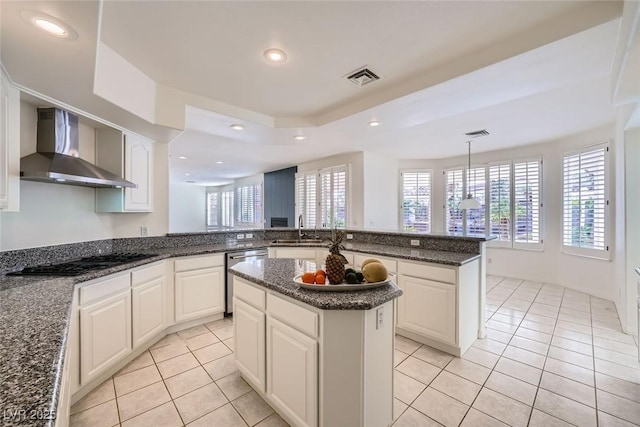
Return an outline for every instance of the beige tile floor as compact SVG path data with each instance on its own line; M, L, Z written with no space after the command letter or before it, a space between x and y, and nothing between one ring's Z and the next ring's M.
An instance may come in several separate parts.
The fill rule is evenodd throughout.
M637 344L633 337L622 333L614 303L558 286L490 276L487 285L487 338L476 342L460 359L400 336L396 336L394 392L394 427L436 426L624 426L640 425L640 365L637 360ZM71 408L71 426L248 426L284 426L288 425L240 378L233 364L233 343L231 319L224 319L167 336Z

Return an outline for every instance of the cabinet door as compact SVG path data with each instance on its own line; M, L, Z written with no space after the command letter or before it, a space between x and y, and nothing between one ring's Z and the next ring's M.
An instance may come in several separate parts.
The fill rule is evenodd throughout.
M273 403L299 426L316 426L318 421L318 345L316 341L278 321L268 317L267 326L267 395L271 398Z
M175 273L175 318L176 322L224 312L225 304L224 298L225 292L224 286L225 282L224 267L216 267Z
M307 260L316 261L316 248L276 248L276 258L292 258L303 259Z
M89 382L107 368L131 351L132 347L131 336L131 293L128 289L109 298L81 308L80 313L80 345L81 385Z
M434 281L401 275L399 279L399 284L404 293L398 300L398 326L434 339L453 345L457 345L456 332L456 285L442 283Z
M125 134L125 151L124 155L125 171L125 179L137 184L138 188L126 188L124 192L124 210L129 211L152 211L152 204L153 146L151 142L135 134Z
M245 377L254 383L253 384L260 392L265 393L265 387L265 314L234 297L234 336L235 356L238 368Z
M164 306L163 302L164 290L164 278L158 278L133 288L132 293L132 311L133 333L133 347L136 348L142 343L164 329Z

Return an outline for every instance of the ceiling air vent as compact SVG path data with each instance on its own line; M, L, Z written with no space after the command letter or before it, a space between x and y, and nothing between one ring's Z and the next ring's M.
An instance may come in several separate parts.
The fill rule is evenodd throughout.
M347 79L354 84L361 87L372 82L380 79L380 77L370 70L365 67L356 71L351 74L346 76Z
M484 136L489 135L489 133L487 130L484 129L475 131L469 132L464 134L472 138L476 138Z

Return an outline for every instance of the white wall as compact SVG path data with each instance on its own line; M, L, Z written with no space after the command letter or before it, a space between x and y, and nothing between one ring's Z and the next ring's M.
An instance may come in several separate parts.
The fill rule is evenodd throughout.
M349 194L349 209L347 223L347 228L362 228L366 226L364 219L364 156L363 152L355 152L351 153L346 153L328 157L305 163L298 165L298 172L302 172L347 164L350 165Z
M187 232L195 232L206 231L206 187L185 183L172 183L170 187L171 201L169 207L169 230L174 233Z
M147 226L149 235L162 235L168 231L168 211L167 207L168 183L168 144L156 143L154 147L154 212L150 213L112 214L95 212L95 189L48 183L20 181L20 212L0 212L0 251L78 242L109 238L140 236L140 226ZM36 107L30 104L21 102L21 138L20 145L21 157L34 153L36 149L36 132L37 124ZM95 150L95 134L92 127L79 123L80 156L93 163Z
M363 227L378 230L397 230L399 226L399 180L398 161L387 157L369 152L364 152L364 206L363 211L364 217Z
M542 234L545 248L541 251L530 251L501 248L489 248L487 252L488 258L487 270L489 274L513 277L562 285L608 299L613 300L616 293L613 262L563 254L561 241L562 165L562 157L565 152L574 148L592 145L613 139L615 128L611 125L577 135L549 142L484 153L474 153L473 148L482 144L481 138L472 147L472 166L503 160L513 160L538 156L543 158L543 227ZM433 232L444 232L444 179L441 171L447 168L466 165L466 156L453 158L427 161L413 160L400 160L399 168L430 168L434 170ZM615 174L610 175L610 199L611 205L610 224L615 217ZM616 231L612 226L610 236L610 248L614 252L613 237ZM611 144L611 160L614 160L615 144Z
M640 127L624 131L625 145L625 171L626 183L625 187L626 217L626 257L624 267L626 274L626 292L625 311L626 329L630 333L637 332L637 317L638 313L637 306L637 276L634 269L640 266Z

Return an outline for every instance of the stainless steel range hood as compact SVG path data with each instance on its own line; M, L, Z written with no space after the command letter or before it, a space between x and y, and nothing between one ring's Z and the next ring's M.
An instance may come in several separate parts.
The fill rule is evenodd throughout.
M136 188L137 185L78 157L78 117L66 111L54 108L39 108L37 112L38 116L37 133L37 152L28 156L21 158L20 169L20 175L23 180L102 188L118 188L127 187Z

